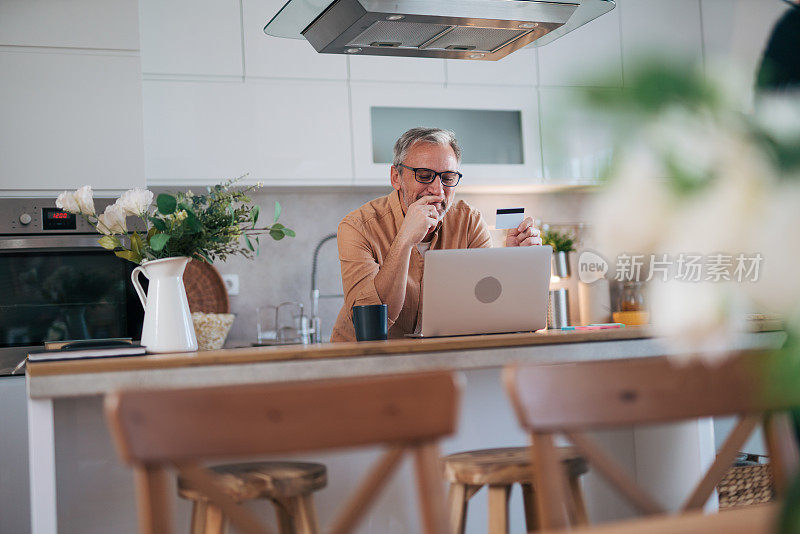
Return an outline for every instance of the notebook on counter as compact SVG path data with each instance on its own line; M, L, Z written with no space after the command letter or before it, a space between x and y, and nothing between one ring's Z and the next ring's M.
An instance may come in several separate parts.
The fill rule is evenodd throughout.
M146 354L146 348L131 339L106 339L58 342L45 345L45 350L29 352L27 361L34 362L57 361L64 360L98 358L129 356L133 356Z

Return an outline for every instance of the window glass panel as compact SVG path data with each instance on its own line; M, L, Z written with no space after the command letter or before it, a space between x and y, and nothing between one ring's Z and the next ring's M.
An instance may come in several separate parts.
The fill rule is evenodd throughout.
M407 130L414 127L435 127L454 130L462 148L462 164L524 164L522 137L521 111L422 108L384 107L372 107L371 112L373 159L374 163L391 163L394 143Z

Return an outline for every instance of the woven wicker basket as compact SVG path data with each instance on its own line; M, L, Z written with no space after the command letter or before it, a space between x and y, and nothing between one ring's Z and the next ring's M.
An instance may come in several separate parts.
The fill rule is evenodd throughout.
M732 466L717 486L719 497L719 509L723 509L758 504L768 502L774 499L774 483L769 463L758 463L759 459L758 455L747 455L745 463L750 465L736 465Z

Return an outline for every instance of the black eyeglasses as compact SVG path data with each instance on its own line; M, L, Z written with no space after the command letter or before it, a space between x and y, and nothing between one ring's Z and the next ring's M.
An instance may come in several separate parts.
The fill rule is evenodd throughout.
M403 164L396 165L413 171L415 180L420 183L427 184L433 182L438 175L443 186L448 187L455 187L459 182L463 175L462 173L454 171L449 171L437 172L431 169L423 168L413 168Z

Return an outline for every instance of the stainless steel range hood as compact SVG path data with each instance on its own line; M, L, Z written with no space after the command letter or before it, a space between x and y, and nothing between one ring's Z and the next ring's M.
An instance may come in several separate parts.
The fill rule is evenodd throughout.
M497 60L527 45L542 46L615 8L614 0L353 0L290 0L264 28L265 33L278 37L305 38L320 53L485 60Z

